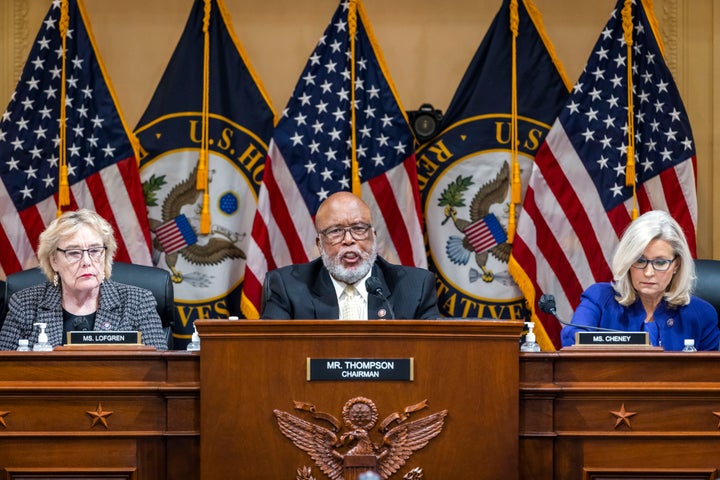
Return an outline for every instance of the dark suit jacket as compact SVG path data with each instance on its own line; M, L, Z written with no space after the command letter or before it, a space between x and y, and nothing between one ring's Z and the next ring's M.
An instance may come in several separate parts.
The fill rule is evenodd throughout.
M329 273L320 258L308 263L287 266L268 272L265 278L263 319L339 319L339 306L335 290ZM392 264L379 257L373 267L372 275L379 279L383 293L392 306L396 319L439 319L440 315L437 306L436 281L433 273L423 269ZM378 311L388 308L379 296L368 294L368 319L379 319Z

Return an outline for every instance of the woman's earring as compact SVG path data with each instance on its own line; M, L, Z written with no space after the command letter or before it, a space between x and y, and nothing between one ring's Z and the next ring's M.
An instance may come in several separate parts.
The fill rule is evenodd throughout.
M59 276L57 272L54 272L53 280L53 284L56 288L58 286L59 282Z

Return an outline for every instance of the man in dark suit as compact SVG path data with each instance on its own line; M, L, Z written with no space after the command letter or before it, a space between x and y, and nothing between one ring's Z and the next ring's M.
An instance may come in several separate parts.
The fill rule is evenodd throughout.
M435 277L433 273L423 269L392 264L377 255L377 241L369 207L362 199L349 192L338 192L327 198L319 207L315 219L318 236L316 241L321 257L308 263L292 265L268 272L265 281L263 319L436 319L440 317L437 305Z

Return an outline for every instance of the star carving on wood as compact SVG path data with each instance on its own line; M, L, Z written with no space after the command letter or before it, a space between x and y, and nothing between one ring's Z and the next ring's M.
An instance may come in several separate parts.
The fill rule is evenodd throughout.
M0 426L1 424L4 428L8 428L5 418L10 412L11 411L0 411Z
M95 411L87 411L86 413L92 417L92 421L91 428L94 428L98 422L101 422L106 429L110 428L108 427L107 417L108 417L114 413L111 411L104 411L100 402L97 408Z
M616 417L616 422L614 428L617 428L623 422L628 428L632 428L630 421L630 417L634 416L638 412L630 412L625 409L625 406L623 402L619 411L610 411L610 413Z
M716 417L720 418L720 412L712 412ZM717 428L720 429L720 421ZM2 413L1 411L0 414Z

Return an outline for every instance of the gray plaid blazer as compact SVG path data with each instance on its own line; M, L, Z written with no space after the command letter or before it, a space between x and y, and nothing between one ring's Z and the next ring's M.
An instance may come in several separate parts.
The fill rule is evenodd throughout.
M140 331L142 342L146 345L154 346L159 350L167 350L167 344L160 318L157 312L155 298L149 290L108 280L104 280L100 287L99 307L96 313L94 331ZM19 339L28 339L31 348L37 340L40 329L33 323L45 323L49 342L54 346L63 345L63 315L61 303L61 287L46 282L26 288L15 293L9 300L8 312L0 332L0 350L16 350Z

